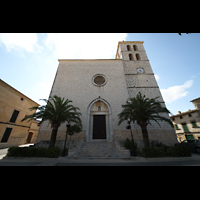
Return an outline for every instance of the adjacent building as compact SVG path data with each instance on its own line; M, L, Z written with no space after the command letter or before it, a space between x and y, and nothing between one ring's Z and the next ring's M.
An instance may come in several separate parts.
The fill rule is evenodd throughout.
M20 121L27 115L29 115L36 111L30 111L29 109L30 107L39 106L39 104L35 102L14 88L2 80L0 78L0 148L6 148L11 146L15 146L27 143L35 143L36 141L37 136L39 128L38 123L38 121L32 120L29 122L26 121L22 122Z
M196 109L191 110L190 108L187 112L184 112L178 111L178 114L174 115L170 117L174 125L178 141L181 142L187 139L200 139L200 98L198 98L191 101L193 104L195 108Z

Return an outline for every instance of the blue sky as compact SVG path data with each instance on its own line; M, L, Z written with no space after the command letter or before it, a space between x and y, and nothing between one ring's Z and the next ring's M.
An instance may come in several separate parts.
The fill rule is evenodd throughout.
M34 33L24 34L0 34L0 78L30 98L43 105L43 102L38 99L48 98L52 85L58 65L58 59L114 59L117 47L118 41L144 41L144 46L151 65L167 107L173 114L177 114L179 110L183 112L189 109L194 109L193 105L190 100L200 97L200 93L199 89L200 83L200 64L199 60L200 56L200 33L185 34L184 32L181 37L176 33L147 33L93 34L50 34L42 33L38 34Z

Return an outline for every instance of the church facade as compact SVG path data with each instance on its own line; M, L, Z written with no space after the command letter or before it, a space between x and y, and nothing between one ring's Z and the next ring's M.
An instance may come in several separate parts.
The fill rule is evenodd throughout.
M161 94L144 48L143 41L124 41L118 43L118 45L115 59L78 59L74 60L68 59L60 59L58 68L50 94L50 96L56 95L73 101L73 105L80 108L83 129L81 133L76 134L71 138L75 140L94 141L107 141L111 142L115 140L125 140L127 137L130 138L130 130L126 130L127 121L118 126L118 115L122 110L122 105L125 104L127 99L135 96L139 91L147 97L152 98L159 96L158 100L165 108L165 104ZM177 142L175 132L171 126L162 120L160 128L156 122L147 126L150 140L157 140L167 145L172 145ZM50 140L51 132L51 128L47 121L41 125L38 135L37 142L44 140ZM132 124L133 137L136 142L142 140L142 135L140 127L136 124ZM62 124L58 129L57 140L65 140L66 124ZM170 119L168 115L164 115Z

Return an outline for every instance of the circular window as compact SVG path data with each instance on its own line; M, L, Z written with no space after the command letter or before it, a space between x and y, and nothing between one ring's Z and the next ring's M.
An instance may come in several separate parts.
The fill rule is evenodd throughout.
M102 86L106 84L106 77L105 76L101 74L98 74L94 76L93 79L93 84L97 86Z

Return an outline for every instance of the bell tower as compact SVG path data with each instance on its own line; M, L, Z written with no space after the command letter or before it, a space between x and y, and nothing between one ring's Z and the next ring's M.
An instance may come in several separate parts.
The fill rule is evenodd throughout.
M148 58L145 50L143 45L144 41L123 41L118 43L118 45L115 59L118 59L122 61L122 65L126 82L126 85L129 98L133 98L140 92L148 98L160 97L156 100L161 103L162 107L166 107L161 93L156 80ZM176 138L174 130L167 122L161 120L159 121L161 128L155 121L151 121L151 125L147 127L150 140L167 141L167 140L171 142L176 142ZM135 122L133 125L133 133L134 137L140 146L139 140L141 140L140 136L142 135L141 130ZM169 115L166 113L160 113L160 115L169 119Z
M128 42L122 41L124 42L119 42L118 45L116 56L115 60L116 59L129 60L135 61L140 60L148 60L145 50L143 46L143 41L132 41Z
M122 61L127 88L128 94L130 98L134 97L139 91L144 95L149 98L154 98L158 96L159 96L158 102L159 100L163 105L165 108L165 105L159 88L153 72L151 67L145 50L143 45L144 41L124 41L118 43L118 46L115 59L121 59Z

